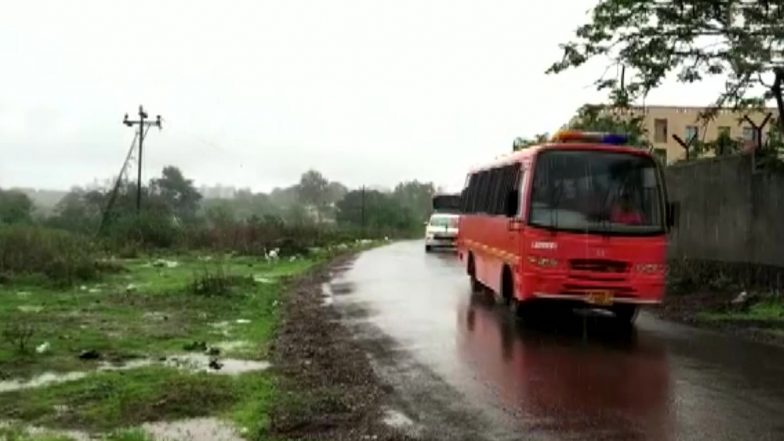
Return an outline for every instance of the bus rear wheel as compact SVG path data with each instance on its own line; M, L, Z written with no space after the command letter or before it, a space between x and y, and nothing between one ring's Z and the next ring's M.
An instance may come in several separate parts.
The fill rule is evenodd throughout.
M469 281L470 285L471 293L479 293L482 289L482 285L478 280L476 276L475 264L473 254L469 254L467 266L467 273L469 277Z

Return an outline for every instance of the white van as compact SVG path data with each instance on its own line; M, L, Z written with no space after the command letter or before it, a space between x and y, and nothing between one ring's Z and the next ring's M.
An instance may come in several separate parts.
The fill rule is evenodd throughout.
M425 238L425 251L429 252L438 247L447 247L451 248L455 247L458 230L458 223L459 215L448 213L434 213L430 218L426 225Z

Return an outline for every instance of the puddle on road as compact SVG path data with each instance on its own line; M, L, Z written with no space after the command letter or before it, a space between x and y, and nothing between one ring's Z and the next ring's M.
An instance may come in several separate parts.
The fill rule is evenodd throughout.
M341 295L348 294L354 291L356 285L352 282L334 282L330 284L331 292L335 295Z
M0 381L0 393L29 389L36 388L73 381L79 380L86 377L92 373L97 372L129 370L151 365L154 361L146 359L140 359L117 365L108 363L101 363L97 369L93 371L80 371L61 373L47 372L27 380L11 379L13 380Z
M274 279L269 278L258 274L253 275L253 279L255 283L268 284L272 284L276 283Z
M165 365L199 372L205 372L222 375L237 375L249 372L260 371L265 370L271 367L271 363L264 361L259 361L224 358L217 358L202 354L185 354L169 357L164 363Z
M272 366L268 361L260 361L213 357L203 354L183 354L167 357L163 362L150 359L139 359L120 364L101 363L97 369L89 371L78 371L62 373L47 372L27 380L15 379L0 381L0 393L45 387L57 384L80 380L92 374L99 372L131 370L156 364L197 372L206 372L219 375L237 375L249 372L262 371Z
M386 409L384 413L383 420L384 423L393 428L402 429L412 428L415 424L413 420L403 413L397 410L393 409Z
M235 428L228 424L216 418L196 418L170 422L164 422L146 423L142 425L142 430L157 441L242 441L243 439Z
M44 310L43 306L37 305L21 305L16 308L21 312L26 313L38 313Z
M326 306L330 305L334 303L334 294L331 287L329 283L323 283L322 286L322 304Z
M62 430L48 429L37 426L32 426L20 423L16 423L9 421L0 421L0 429L17 429L26 436L35 439L41 438L44 439L58 439L63 438L75 441L91 441L93 438L86 432L74 430ZM6 438L0 438L4 440Z
M232 324L227 321L222 321L220 322L215 322L210 325L213 329L210 333L223 335L225 337L231 337L231 330Z
M239 351L250 349L253 345L250 341L238 340L236 341L225 341L216 343L214 346L224 352Z

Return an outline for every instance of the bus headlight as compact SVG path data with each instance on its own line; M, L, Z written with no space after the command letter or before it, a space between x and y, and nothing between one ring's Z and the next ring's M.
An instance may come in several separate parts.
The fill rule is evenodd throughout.
M646 274L658 274L666 272L666 265L662 264L646 263L635 264L635 272Z

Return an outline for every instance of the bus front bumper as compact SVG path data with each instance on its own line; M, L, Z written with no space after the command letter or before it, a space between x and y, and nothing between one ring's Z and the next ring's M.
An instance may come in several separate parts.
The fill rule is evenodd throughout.
M655 305L660 304L662 300L627 297L609 297L608 300L603 300L606 298L599 295L597 290L597 293L585 294L554 294L539 292L534 292L533 297L537 299L563 300L580 302L588 304L595 304L600 305L605 304L622 304Z
M589 281L584 278L575 278L565 274L530 274L524 274L520 288L521 300L530 300L537 299L570 301L602 306L618 304L656 305L661 303L665 289L663 276L649 277L638 277L630 276L622 281L609 281L593 280Z

